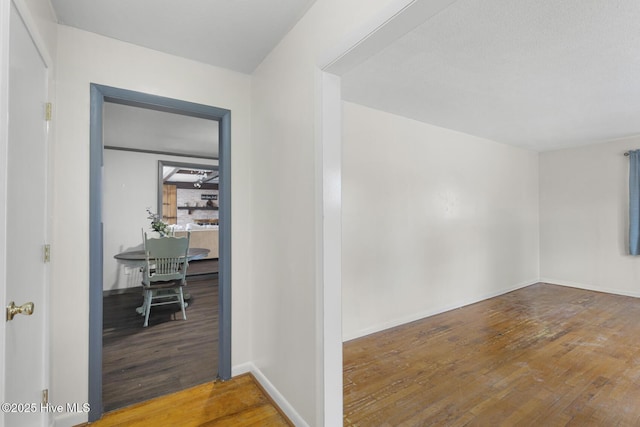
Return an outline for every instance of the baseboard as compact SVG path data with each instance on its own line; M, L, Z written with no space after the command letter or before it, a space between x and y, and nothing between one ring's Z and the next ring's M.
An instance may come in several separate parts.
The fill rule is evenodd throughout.
M134 286L136 287L122 288L107 290L103 290L103 297L106 297L114 295L118 295L128 293L137 293L142 294L142 286Z
M570 281L550 278L541 278L539 282L555 285L576 288L593 291L631 297L640 298L640 292L633 292L607 287L593 285Z
M355 339L418 320L459 308L501 295L529 286L539 282L539 280L535 280L527 281L487 294L465 300L462 300L450 305L425 311L418 312L369 327L354 332L343 336L343 342L349 341Z
M300 415L295 409L277 389L260 370L251 362L241 364L232 367L232 376L235 376L247 373L251 373L252 374L275 403L296 427L309 427L309 425Z
M309 427L309 425L297 412L293 407L259 369L253 363L249 362L238 365L232 367L232 377L248 373L251 373L257 380L268 395L296 427ZM52 427L62 427L87 426L87 413L65 413L59 415L54 418L51 424Z

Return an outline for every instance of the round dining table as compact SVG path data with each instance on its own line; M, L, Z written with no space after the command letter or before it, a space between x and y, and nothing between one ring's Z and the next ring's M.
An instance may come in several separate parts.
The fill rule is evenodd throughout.
M122 252L114 255L114 258L132 267L146 268L146 255L144 249L136 249ZM210 251L206 248L189 248L187 254L188 261L191 261L205 258ZM139 314L144 314L144 307L142 306L136 308L136 312ZM184 299L188 301L191 297L189 293L185 293Z
M116 259L122 261L128 261L146 263L146 257L144 249L138 249L136 250L130 250L119 253L113 256ZM209 249L205 248L189 248L187 255L189 261L201 259L205 258L209 254Z

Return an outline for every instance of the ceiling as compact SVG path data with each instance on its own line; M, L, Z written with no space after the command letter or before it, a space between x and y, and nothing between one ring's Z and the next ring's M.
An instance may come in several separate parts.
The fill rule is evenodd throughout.
M341 72L343 99L442 127L538 151L572 147L640 134L640 121L636 115L640 107L640 3L635 0L415 0L385 28L407 26L393 31L393 40L386 40ZM251 72L312 4L313 0L186 0L178 2L142 0L52 0L60 22L111 37L184 57L246 73ZM161 136L162 123L150 126ZM433 13L415 13L421 8L432 8ZM197 126L186 125L186 130L196 132ZM126 120L130 113L121 114Z
M344 99L428 123L501 142L540 151L571 147L640 134L640 2L633 0L516 0L457 0L342 76Z
M194 156L195 157L218 158L218 121L210 120L161 111L109 102L105 102L103 108L103 142L105 146Z
M186 183L193 184L193 188L201 188L204 184L219 183L219 175L217 166L206 167L184 166L177 166L163 162L163 183Z
M315 0L182 0L178 1L158 0L51 0L60 23L120 40L178 56L244 73L251 73L283 37L305 13ZM202 157L218 157L218 122L113 103L104 103L104 142L106 146L165 152Z
M205 63L249 74L253 71L282 38L304 14L315 0L148 0L51 0L60 23L116 39Z

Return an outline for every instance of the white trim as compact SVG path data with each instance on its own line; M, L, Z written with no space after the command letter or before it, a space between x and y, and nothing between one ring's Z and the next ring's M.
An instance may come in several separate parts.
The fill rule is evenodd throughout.
M498 296L538 283L539 279L519 283L510 287L474 298L458 301L450 305L431 310L419 312L406 316L365 328L343 337L344 342L385 330L391 328L422 319L479 302Z
M6 257L7 253L6 249L7 239L6 233L7 223L7 190L8 178L7 174L8 136L8 111L9 107L8 98L9 74L9 35L11 4L11 0L0 0L0 273L0 307L6 307ZM5 362L4 358L5 352L6 322L2 321L0 327L0 353L2 360L0 364L0 401L5 402ZM4 413L0 417L0 426L5 426Z
M252 369L256 368L255 367L255 365L251 362L246 362L232 367L232 378L243 374L252 372Z
M339 75L354 67L416 26L440 12L457 0L392 0L371 19L344 38L317 61L318 67L316 98L316 139L315 156L316 180L315 184L316 198L316 326L318 362L315 367L317 380L316 403L318 408L315 425L343 425L342 303L341 272L341 218L342 214L341 181L342 122L340 80Z
M323 340L318 346L319 356L323 363L318 365L319 372L318 397L325 411L318 411L317 425L341 425L343 421L343 395L342 318L341 256L342 242L342 138L341 128L342 110L340 77L322 71L320 81L321 85L320 104L321 119L318 128L320 132L317 157L322 163L321 173L317 178L322 202L319 206L319 211L316 216L320 233L318 255L322 259L319 288L322 292L318 296L321 317L318 322L322 329L317 336Z
M252 373L253 375L267 393L295 426L300 427L308 427L309 425L279 391L255 365L251 362L247 362L239 365L233 366L232 371L232 376L235 377L242 374L248 373Z
M343 64L356 56L358 49L375 50L379 50L379 46L375 46L371 49L367 49L366 40L378 31L384 27L397 16L414 4L417 0L393 0L382 9L373 18L368 21L363 23L356 29L349 34L319 59L318 64L320 69L326 71L341 75L344 70ZM365 53L363 56L368 57Z
M325 360L326 354L325 340L326 328L325 322L327 306L324 297L325 290L328 285L325 280L324 231L324 223L323 219L324 213L323 175L325 171L325 165L323 161L323 141L322 136L323 124L323 108L322 104L323 96L323 73L319 70L315 70L315 121L318 125L314 127L315 132L314 139L315 160L314 189L315 209L314 213L315 253L315 345L316 358L315 371L316 388L315 399L316 413L315 424L320 426L325 425L324 421L327 410L325 403L325 377L327 373Z
M385 6L378 14L355 30L321 58L319 64L321 69L338 75L342 75L386 47L399 38L447 8L458 0L394 0Z
M631 297L640 298L640 292L632 292L624 290L619 289L588 284L564 280L548 278L541 278L540 282L548 284L581 289L605 293Z

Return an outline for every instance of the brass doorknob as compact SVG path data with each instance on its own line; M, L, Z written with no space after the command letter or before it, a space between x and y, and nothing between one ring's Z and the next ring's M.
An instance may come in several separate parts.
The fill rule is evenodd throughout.
M16 306L13 300L7 307L7 312L6 317L8 321L12 320L16 314L20 314L31 315L34 310L34 302L28 302L20 306Z

